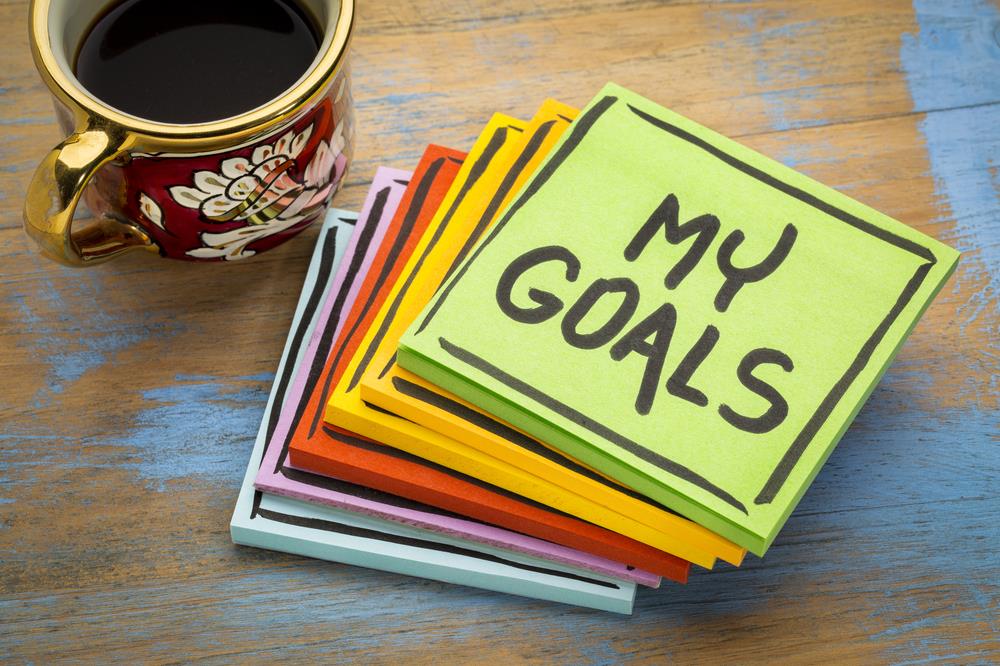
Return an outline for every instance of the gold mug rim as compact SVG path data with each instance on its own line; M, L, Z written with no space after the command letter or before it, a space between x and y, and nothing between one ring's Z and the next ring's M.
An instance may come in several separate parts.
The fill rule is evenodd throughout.
M192 151L230 142L265 134L276 126L287 121L289 116L321 95L342 69L349 49L353 28L355 0L339 0L339 12L332 36L325 49L312 64L304 76L279 96L260 106L238 115L203 123L177 124L152 121L120 111L91 94L74 78L66 74L53 51L48 26L49 11L53 0L32 0L30 10L31 23L30 38L31 51L38 70L50 92L77 116L77 124L88 118L101 118L119 127L132 136L131 150L151 150L155 148L179 148Z

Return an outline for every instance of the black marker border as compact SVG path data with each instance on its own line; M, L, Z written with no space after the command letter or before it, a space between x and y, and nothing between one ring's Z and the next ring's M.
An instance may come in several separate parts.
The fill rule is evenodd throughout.
M259 509L257 515L262 518L295 526L410 547L450 554L498 564L535 573L563 578L610 589L622 589L613 582L588 577L570 572L565 572L519 562L488 553L483 553L467 548L404 535L385 533L370 529L327 520L282 513L266 509Z
M418 333L424 329L430 322L449 291L464 274L467 265L463 261L498 212L499 208L530 161L535 155L548 135L556 124L556 120L550 120L540 124L529 138L527 143L510 168L482 214L475 227L452 261L442 281L442 298L434 301L430 306L427 313L419 325ZM388 370L391 363L382 371L381 378ZM453 274L455 279L450 279Z
M493 554L425 539L381 532L337 522L284 513L261 507L263 492L255 487L248 520L264 519L300 527L439 552L457 555L475 560L500 564L525 571L571 580L619 591L622 587L611 580L603 580L565 571L527 564ZM292 473L299 482L328 487L343 484L338 491L363 494L367 499L405 508L413 508L427 513L469 519L446 511L427 507L412 501L333 479L328 479L282 466L278 473ZM305 331L312 323L327 283L317 279L306 301L306 305L298 323L297 330ZM325 265L333 263L336 255L337 227L330 227L321 239L322 244L320 270ZM287 386L295 369L297 346L294 354L291 347L284 360L281 377L276 378L280 386ZM273 442L269 424L258 469ZM272 414L281 410L282 404L277 401L277 393L271 403ZM345 280L340 291L349 291L350 282ZM341 218L347 224L356 225L357 217L352 220Z
M547 447L537 440L480 411L468 407L441 394L394 374L391 380L393 390L402 395L447 413L494 435L513 445L539 457L544 458L574 473L659 510L676 515L674 511L631 489L616 483L584 466L559 452Z
M496 128L483 151L472 165L467 177L420 256L417 260L412 271L407 275L375 333L371 342L365 350L344 392L351 393L357 386L368 367L395 317L396 313L414 280L427 258L432 252L452 221L453 216L472 188L479 180L500 151L507 143L508 132L524 132L521 128L511 125L503 125Z
M850 386L866 366L889 329L919 289L937 259L931 249L877 226L750 165L737 157L675 125L640 110L625 102L630 111L645 122L701 149L730 166L763 183L869 235L923 259L886 316L876 327L842 377L837 381L785 453L754 500L756 505L767 504L773 501L812 439L828 418ZM442 348L456 359L485 373L535 402L545 399L549 408L612 444L628 451L667 472L692 483L748 515L745 505L728 493L688 468L660 455L579 413L549 396L441 338ZM577 119L567 138L476 249L465 265L470 266L524 204L534 196L577 147L602 115L619 101L618 97L606 94ZM451 290L446 287L433 302L436 309ZM454 355L454 350L459 350L462 359Z
M405 213L398 233L379 272L373 291L381 288L399 257L424 205L438 174L446 161L453 158L440 157L433 160L420 179ZM324 334L316 356L313 360L303 395L311 395L326 365L336 327L329 328ZM282 448L281 461L285 459L290 441L304 414L309 401L305 400L300 402ZM370 298L365 302L362 312L353 324L348 336L353 335L373 304ZM320 405L325 405L331 389L332 374L329 373L323 386ZM312 436L316 431L323 409L316 410L310 425L309 435ZM337 363L344 350L339 349L333 362Z
M288 356L292 358L297 358L307 330L322 297L324 290L314 289L309 296L298 326L294 330ZM330 226L319 240L324 244L317 275L317 283L327 284L330 280L336 254L336 239L338 232L337 227ZM283 373L281 377L276 379L278 383L274 399L276 403L283 404L290 379L289 373ZM280 416L273 410L269 417L266 432L266 439L271 440ZM349 222L350 218L340 217L339 220L348 224L355 225L357 221ZM330 251L326 251L330 246L334 248Z

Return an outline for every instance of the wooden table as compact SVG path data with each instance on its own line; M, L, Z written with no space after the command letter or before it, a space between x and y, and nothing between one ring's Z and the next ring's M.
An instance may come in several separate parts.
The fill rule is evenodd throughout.
M987 0L890 2L654 2L541 0L362 2L352 63L359 125L358 156L338 206L357 208L376 165L411 167L428 141L465 148L494 109L527 117L546 95L581 105L607 80L615 80L766 153L963 250L961 266L926 315L765 559L693 575L689 585L640 591L634 616L628 618L234 546L228 537L229 518L305 270L315 231L257 259L232 265L192 265L136 256L88 270L67 270L38 256L20 228L23 193L38 158L61 138L27 48L27 2L0 0L0 452L0 658L46 663L54 659L171 661L197 657L215 661L276 659L606 663L620 660L858 662L978 662L1000 659L1000 443L998 433L1000 326L1000 6Z

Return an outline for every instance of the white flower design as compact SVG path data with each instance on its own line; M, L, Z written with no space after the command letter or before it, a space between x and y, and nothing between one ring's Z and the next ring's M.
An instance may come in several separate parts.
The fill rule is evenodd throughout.
M163 221L163 217L162 210L156 202L144 192L139 192L139 208L141 213L154 224L161 229L165 229Z
M329 142L321 141L303 173L301 183L291 175L297 168L297 160L313 131L312 125L299 133L289 131L274 143L256 147L250 158L236 157L223 160L219 172L197 171L193 177L195 187L179 185L168 189L175 202L185 207L199 210L206 219L219 222L246 221L246 226L224 232L203 232L201 236L204 246L186 252L190 257L202 258L241 259L255 254L247 247L254 242L285 230L317 214L327 202L336 184L332 179L337 156L342 152L345 144L342 128L339 124Z

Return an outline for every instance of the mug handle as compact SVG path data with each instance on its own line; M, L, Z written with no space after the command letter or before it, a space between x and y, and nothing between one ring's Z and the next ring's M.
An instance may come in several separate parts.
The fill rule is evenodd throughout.
M86 128L77 130L49 152L36 169L28 188L24 209L24 226L26 231L48 256L68 266L87 266L103 262L130 250L140 248L155 251L156 247L149 235L136 225L104 216L81 229L73 231L74 213L85 188L99 168L126 153L134 142L134 135L123 129L99 124L91 119Z

